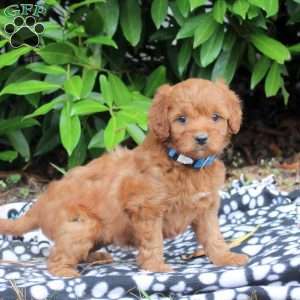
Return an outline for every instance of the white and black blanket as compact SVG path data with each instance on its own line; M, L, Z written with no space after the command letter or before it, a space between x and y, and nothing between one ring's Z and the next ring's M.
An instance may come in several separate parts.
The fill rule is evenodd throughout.
M23 299L17 297L17 293L25 295L24 299L51 299L56 300L83 299L87 300L98 299L140 299L225 300L272 299L277 300L300 299L300 229L298 225L300 221L300 210L297 217L297 205L300 201L300 190L291 193L279 192L276 187L273 178L269 177L263 181L246 184L243 180L235 181L229 190L221 193L222 205L220 212L221 229L226 240L235 239L248 233L259 227L253 235L233 250L248 254L251 261L244 267L217 267L210 263L205 256L186 261L181 256L194 252L196 245L195 238L190 229L173 240L165 240L165 256L167 261L175 270L171 273L152 273L139 270L135 261L136 250L111 247L106 249L114 255L114 263L105 265L80 265L82 275L78 278L63 279L51 276L47 271L45 260L50 242L39 232L28 233L21 239L13 239L9 237L0 237L0 299L8 300ZM0 206L0 217L16 217L28 208L24 202ZM2 261L20 261L21 264L10 263Z

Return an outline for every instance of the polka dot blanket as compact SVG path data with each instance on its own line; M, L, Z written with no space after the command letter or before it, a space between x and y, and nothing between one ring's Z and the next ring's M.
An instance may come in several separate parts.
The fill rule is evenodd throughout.
M300 190L289 193L279 192L272 176L259 182L245 183L242 179L233 182L232 186L225 192L221 192L222 204L220 211L220 221L221 229L226 240L236 239L252 231L259 226L255 233L233 250L249 254L250 260L245 267L217 267L210 263L205 256L184 261L182 256L193 252L196 246L195 237L190 229L175 239L165 241L165 255L167 262L173 266L175 272L167 273L154 273L138 270L135 260L136 251L132 249L121 249L117 247L106 247L114 255L114 263L105 265L80 265L81 276L77 278L61 278L51 276L47 271L45 261L50 243L40 232L33 232L25 235L21 238L0 237L0 299L8 300L23 299L52 299L58 300L81 299L125 299L129 300L140 299L225 300L300 299L300 230L298 222L300 217L300 204L297 211L297 205L300 201ZM27 203L14 203L0 207L0 217L16 217L29 208Z

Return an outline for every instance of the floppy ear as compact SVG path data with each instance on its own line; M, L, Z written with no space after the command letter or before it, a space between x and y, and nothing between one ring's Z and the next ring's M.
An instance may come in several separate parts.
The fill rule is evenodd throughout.
M239 131L241 126L242 120L242 113L241 104L239 99L237 95L233 92L229 90L230 111L231 109L230 116L228 121L229 127L230 129L232 134L237 134Z
M167 140L170 134L170 128L168 118L168 96L171 90L172 89L170 85L163 85L158 89L156 93L151 107L149 113L149 128L159 140L163 141Z
M228 87L224 81L219 80L217 83L225 92L227 96L227 101L230 115L229 116L228 123L229 129L231 134L236 134L239 132L242 120L242 112L240 100L238 96Z

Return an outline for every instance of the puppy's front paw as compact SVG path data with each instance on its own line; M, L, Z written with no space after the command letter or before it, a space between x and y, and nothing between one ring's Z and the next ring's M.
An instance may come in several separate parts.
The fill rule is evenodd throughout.
M65 267L66 268L53 268L49 269L50 273L55 276L62 277L79 277L80 275L80 273L74 269Z
M224 254L220 253L220 255L211 259L211 260L216 266L220 266L233 265L240 266L245 265L248 261L249 259L247 255L235 253L233 252L225 252Z
M172 272L173 270L171 266L165 263L153 262L147 262L149 263L142 264L141 267L144 270L152 272L164 272L162 273L168 272Z

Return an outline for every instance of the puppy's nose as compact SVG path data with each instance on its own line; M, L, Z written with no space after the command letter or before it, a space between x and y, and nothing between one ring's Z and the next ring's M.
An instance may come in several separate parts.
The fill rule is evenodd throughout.
M206 133L198 133L195 137L196 142L200 145L203 145L207 143L208 138L208 134Z

